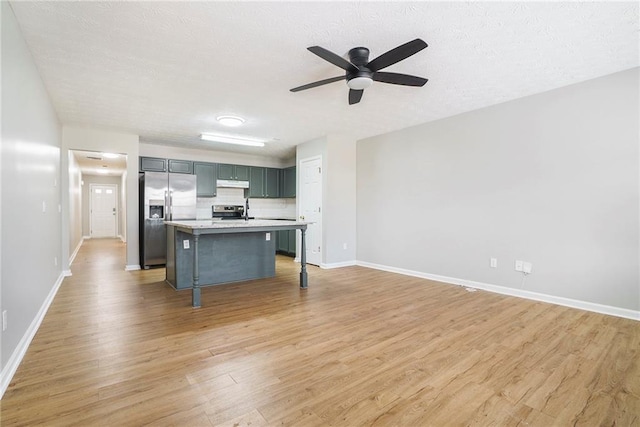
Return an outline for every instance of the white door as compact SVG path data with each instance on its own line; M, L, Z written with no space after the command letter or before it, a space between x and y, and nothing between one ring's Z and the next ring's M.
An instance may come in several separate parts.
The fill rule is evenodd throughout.
M90 236L93 238L108 237L116 237L117 223L117 186L105 184L90 184L90 190L91 194L90 199Z
M308 225L306 233L306 261L311 264L321 265L322 259L321 245L322 239L322 162L322 157L315 157L300 161L300 211L299 215L301 220L314 223Z

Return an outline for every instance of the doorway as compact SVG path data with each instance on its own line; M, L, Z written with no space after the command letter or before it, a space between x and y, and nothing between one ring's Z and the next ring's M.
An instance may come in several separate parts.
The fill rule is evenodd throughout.
M118 223L117 185L109 184L90 184L90 238L103 238L108 237L113 238L117 237Z
M311 222L307 227L306 236L306 261L308 263L320 266L322 262L322 157L318 156L301 160L299 168L300 170L300 193L299 216L302 221Z

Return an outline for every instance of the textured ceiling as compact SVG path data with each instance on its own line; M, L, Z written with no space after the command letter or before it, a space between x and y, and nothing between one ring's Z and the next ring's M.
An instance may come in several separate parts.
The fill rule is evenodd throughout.
M114 153L119 157L111 158L104 156L104 153L90 151L72 150L71 152L74 156L79 168L84 174L95 175L102 175L121 176L126 170L126 163L127 159L125 155Z
M295 145L331 133L347 133L359 139L438 119L639 66L639 3L585 2L240 2L57 2L10 2L62 123L132 132L140 135L141 142L232 151L284 158L293 156ZM377 83L366 90L361 103L349 107L344 81L292 94L288 89L344 73L338 68L307 51L306 46L319 45L345 57L350 47L368 46L372 58L414 38L423 38L430 47L384 71L412 74L430 79L422 89ZM274 139L264 148L226 146L199 141L200 132L229 132L214 120L223 113L244 116L246 124L232 133Z

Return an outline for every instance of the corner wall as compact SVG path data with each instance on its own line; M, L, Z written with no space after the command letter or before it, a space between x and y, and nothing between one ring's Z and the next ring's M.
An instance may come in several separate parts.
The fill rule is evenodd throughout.
M361 264L471 283L485 284L516 293L547 296L626 310L632 316L640 310L639 261L639 68L619 73L430 123L359 141L357 148L357 260ZM526 276L514 270L515 259L533 262L532 274ZM498 258L498 268L489 268L490 257ZM393 217L400 206L404 219Z

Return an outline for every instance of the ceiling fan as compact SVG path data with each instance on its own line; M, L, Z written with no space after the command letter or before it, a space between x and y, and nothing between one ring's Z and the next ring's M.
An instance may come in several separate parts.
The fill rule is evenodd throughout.
M308 50L325 60L347 71L344 76L333 77L290 89L291 92L297 92L342 80L346 80L349 87L349 104L352 105L360 102L365 88L369 87L373 81L400 85L422 87L429 79L410 75L379 71L411 56L427 47L427 43L418 38L397 47L369 61L369 49L362 47L356 47L348 51L349 61L338 55L319 46L307 47Z

